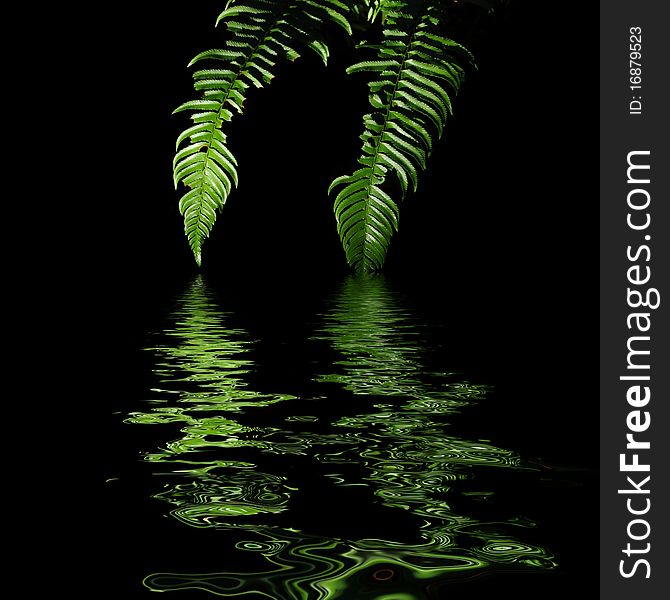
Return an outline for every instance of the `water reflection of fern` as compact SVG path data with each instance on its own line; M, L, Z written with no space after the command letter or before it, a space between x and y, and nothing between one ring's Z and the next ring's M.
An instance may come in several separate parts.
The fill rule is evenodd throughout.
M344 430L342 437L358 441L353 447L319 455L319 459L336 467L356 461L365 465L368 472L364 479L382 503L389 507L406 510L424 520L421 536L432 550L444 558L466 556L487 565L492 556L485 548L509 545L509 553L500 552L500 558L521 564L552 565L549 554L539 547L527 546L511 539L510 530L531 523L514 518L486 524L454 511L448 498L459 493L458 481L476 479L477 468L526 468L518 455L480 440L467 440L450 435L444 416L457 413L463 406L484 398L486 386L469 384L450 372L434 372L423 365L424 353L421 324L416 321L381 276L349 277L333 299L317 337L328 341L343 357L335 363L339 368L337 373L318 376L319 381L337 382L346 390L358 396L377 398L374 410L334 421L333 426ZM345 475L334 472L332 476L346 484ZM479 498L487 498L492 493L480 489Z
M322 318L323 324L315 337L328 341L341 356L334 364L341 368L336 372L319 375L318 381L341 383L345 389L359 395L404 396L420 402L435 402L443 412L450 412L482 396L486 388L480 385L464 384L460 378L451 376L448 372L429 372L422 365L423 344L420 325L406 309L382 276L348 277L332 299L328 309Z
M452 503L486 502L495 491L486 488L485 479L465 494L464 482L478 482L478 473L489 468L517 470L524 466L517 454L481 441L450 436L445 417L485 395L485 387L465 383L453 374L428 370L422 364L425 352L421 327L381 277L348 278L323 315L315 339L328 342L341 358L316 380L331 383L329 402L339 402L343 393L361 401L359 413L335 418L325 432L318 426L319 416L305 415L268 428L239 424L234 417L293 397L257 393L243 380L252 367L250 338L244 331L224 325L231 317L221 312L200 279L182 297L171 324L154 347L159 384L145 411L133 412L127 422L165 426L173 440L144 456L168 483L154 497L171 505L170 515L192 528L214 528L237 538L237 550L258 553L266 562L267 570L251 573L214 573L198 575L155 574L144 582L153 590L200 589L222 596L245 594L292 600L378 597L381 577L393 578L393 592L420 599L427 584L476 570L552 568L552 557L544 548L519 541L523 530L533 524L515 515L496 515L484 522L454 509ZM373 491L378 502L392 509L412 513L422 524L413 542L395 540L391 529L386 539L338 539L273 524L275 514L290 518L290 502L293 491L289 468L297 455L313 460L314 471L338 486L364 486ZM352 462L364 468L351 475Z
M161 333L162 344L147 349L155 355L155 372L161 387L152 389L151 410L131 413L126 421L139 424L182 424L181 437L168 443L163 451L146 454L146 459L151 461L184 459L183 455L237 447L265 447L263 440L255 438L264 430L242 425L233 419L233 415L251 407L267 406L294 397L286 394L267 395L250 390L242 378L254 365L247 356L252 342L244 330L226 327L225 322L229 315L220 312L204 281L199 276L182 297L172 319L173 325Z

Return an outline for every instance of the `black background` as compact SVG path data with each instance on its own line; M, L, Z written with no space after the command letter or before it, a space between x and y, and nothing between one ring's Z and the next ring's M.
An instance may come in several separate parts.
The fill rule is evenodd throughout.
M597 466L597 88L597 6L517 1L491 19L470 39L480 70L469 75L455 105L455 115L419 184L419 191L402 205L400 231L393 240L384 272L409 292L426 319L451 320L462 344L458 360L494 382L499 396L514 399L514 410L494 402L483 417L482 429L499 428L499 440L558 464L596 470ZM196 271L183 231L171 175L174 140L190 121L170 111L195 96L186 63L199 51L219 45L222 34L213 28L220 2L170 3L154 1L114 4L99 22L104 81L99 81L105 108L90 127L102 127L105 141L92 175L91 197L98 203L95 247L99 261L89 269L101 275L100 308L90 321L111 353L98 368L112 407L134 371L128 363L145 330L165 312L165 299ZM301 304L299 291L281 300L270 289L326 286L347 273L326 189L333 177L353 171L360 146L361 116L368 106L364 81L343 74L349 57L342 42L335 41L328 69L310 54L282 69L273 85L250 95L246 111L230 127L229 144L239 161L240 188L233 193L203 249L203 270L211 279L243 281L256 292L257 303ZM594 485L567 505L541 499L554 529L563 530L562 579L539 586L545 596L577 588L596 594L597 494ZM96 538L102 579L124 580L104 566L123 539ZM482 585L457 591L476 596L491 591ZM531 577L518 584L532 593Z

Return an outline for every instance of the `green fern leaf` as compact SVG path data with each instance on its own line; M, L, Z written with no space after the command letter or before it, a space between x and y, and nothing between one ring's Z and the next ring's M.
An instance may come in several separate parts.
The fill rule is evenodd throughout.
M371 14L383 13L383 39L380 45L362 47L376 50L376 57L358 62L348 68L347 73L367 73L371 75L369 100L373 110L364 116L364 126L362 154L358 159L359 169L352 174L336 178L329 187L329 194L338 189L334 207L340 237L348 263L357 271L377 271L383 266L391 238L398 226L398 204L384 188L389 172L394 172L398 180L402 199L410 187L416 192L419 173L424 170L435 140L440 138L452 109L451 96L459 91L466 68L474 66L474 59L467 49L439 33L444 17L444 11L428 2L393 0L367 1Z
M203 97L183 103L174 112L190 111L193 124L178 136L172 176L176 187L181 183L189 188L180 200L179 208L184 219L185 233L197 264L201 265L202 247L210 232L233 187L238 185L237 162L227 145L227 139L222 130L223 124L243 112L250 87L260 88L272 81L279 59L296 60L302 47L311 48L325 63L328 58L328 48L322 36L321 27L326 22L332 22L351 33L348 20L349 4L336 0L229 0L224 11L218 16L217 23L225 25L229 35L225 48L207 50L195 56L188 66L206 62L208 67L193 72L195 90L201 93Z

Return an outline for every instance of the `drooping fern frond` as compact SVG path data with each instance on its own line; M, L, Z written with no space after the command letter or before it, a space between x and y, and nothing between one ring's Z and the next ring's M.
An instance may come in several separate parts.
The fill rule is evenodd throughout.
M185 232L196 261L200 266L202 246L234 185L238 184L236 159L230 151L221 126L243 110L250 87L261 88L272 80L279 59L296 60L302 47L311 48L325 63L328 58L328 49L320 28L327 21L332 21L352 33L347 17L349 5L337 0L229 0L216 22L224 22L230 35L223 49L208 50L197 55L188 66L206 61L208 66L193 73L196 91L202 92L202 98L181 104L174 112L190 111L193 124L178 137L176 155L173 162L173 172L175 187L181 182L189 189L180 200L179 209L184 218Z
M419 171L424 170L435 140L441 137L448 117L452 112L451 100L460 88L466 68L474 65L474 59L466 48L441 34L441 25L444 18L437 1L384 0L376 6L382 13L383 39L379 45L362 45L376 51L375 58L349 66L348 73L364 72L371 75L369 100L373 110L364 116L363 149L358 161L360 167L352 174L336 178L330 185L329 192L339 189L334 205L339 234L349 264L357 271L377 271L383 266L391 237L398 226L398 203L384 187L389 172L395 172L400 185L402 199L410 187L416 191Z

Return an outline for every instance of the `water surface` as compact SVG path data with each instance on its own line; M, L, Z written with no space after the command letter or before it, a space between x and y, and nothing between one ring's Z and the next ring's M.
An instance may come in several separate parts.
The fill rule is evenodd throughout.
M486 402L492 387L485 381L471 381L442 361L435 341L434 328L418 319L383 276L349 277L306 320L305 327L282 341L286 357L263 351L263 340L255 338L200 275L175 301L173 311L158 330L149 332L144 351L150 369L142 398L120 416L119 428L138 439L136 477L143 480L132 492L148 494L153 511L170 521L180 540L165 549L167 570L147 570L141 580L145 590L177 592L175 596L269 598L276 600L317 600L355 598L377 600L417 600L448 597L451 583L503 573L550 573L559 566L549 540L537 539L540 523L497 497L547 476L535 462L486 438L460 435L464 409ZM301 358L291 364L286 355ZM162 564L154 558L146 564Z

